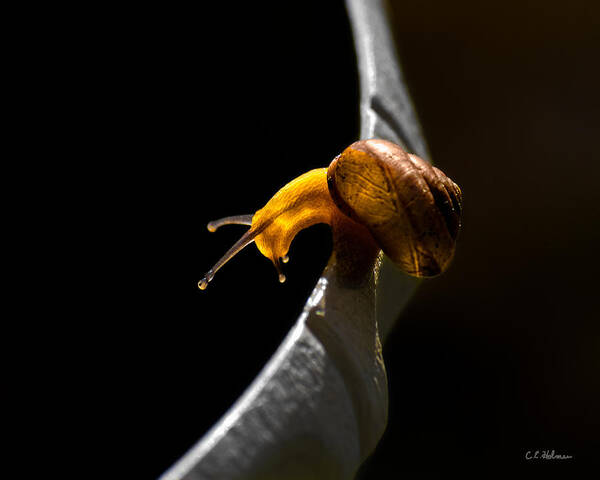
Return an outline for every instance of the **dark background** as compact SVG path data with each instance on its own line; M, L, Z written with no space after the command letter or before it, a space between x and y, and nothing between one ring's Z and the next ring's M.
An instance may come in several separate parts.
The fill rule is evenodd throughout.
M342 1L212 6L111 11L96 40L83 50L88 63L82 74L93 122L79 129L91 157L91 178L100 195L86 212L99 222L84 233L100 245L82 267L87 271L101 270L108 278L86 301L94 339L104 339L96 369L109 388L101 394L106 407L123 419L114 430L140 478L155 478L173 463L221 417L257 375L295 321L332 251L329 229L319 225L301 233L293 243L285 270L288 281L280 286L273 266L251 245L217 274L207 291L199 292L195 284L245 229L234 225L210 235L204 225L214 218L255 212L286 182L312 168L324 166L358 135L358 84L351 36ZM599 196L599 9L594 2L464 1L452 2L392 2L392 17L403 68L435 163L461 186L464 197L464 226L453 265L444 276L424 282L384 345L390 396L389 426L377 450L362 468L360 478L398 478L407 472L458 472L598 466L598 429L600 422L598 292ZM524 452L553 449L573 460L526 462Z

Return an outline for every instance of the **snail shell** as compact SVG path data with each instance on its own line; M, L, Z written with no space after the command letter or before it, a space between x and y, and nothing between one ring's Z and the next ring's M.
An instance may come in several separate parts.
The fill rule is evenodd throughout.
M462 199L460 188L441 171L415 155L408 154L396 144L383 140L373 139L355 142L344 150L329 166L327 176L329 190L334 202L342 212L367 227L383 252L404 271L414 276L427 277L438 275L446 269L453 256L461 219Z

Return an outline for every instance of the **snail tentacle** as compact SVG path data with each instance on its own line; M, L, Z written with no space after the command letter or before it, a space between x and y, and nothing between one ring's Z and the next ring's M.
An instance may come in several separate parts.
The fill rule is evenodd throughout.
M246 225L250 226L252 224L252 220L253 214L246 215L242 215L230 216L209 222L207 225L207 229L211 232L215 232L219 227L226 225L231 225L235 224L242 225Z

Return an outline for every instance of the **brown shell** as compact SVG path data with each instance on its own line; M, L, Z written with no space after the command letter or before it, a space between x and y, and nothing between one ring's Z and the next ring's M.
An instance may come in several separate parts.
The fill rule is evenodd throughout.
M343 151L329 166L327 177L330 193L338 208L347 215L367 227L381 248L401 269L414 276L425 277L438 275L446 269L453 256L461 220L462 200L460 188L441 171L415 155L408 154L396 144L384 140L372 139L355 142Z

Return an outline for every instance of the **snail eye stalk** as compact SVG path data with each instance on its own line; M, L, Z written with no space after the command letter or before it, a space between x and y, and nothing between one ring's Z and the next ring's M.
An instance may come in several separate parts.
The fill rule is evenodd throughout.
M255 230L249 229L225 254L205 275L198 283L198 287L202 290L205 290L217 271L226 263L240 251L248 245L253 242L257 234ZM236 224L247 225L251 225L253 215L241 215L228 217L209 222L207 228L210 232L214 232L222 226Z
M249 214L247 215L241 215L225 217L208 223L207 228L210 232L214 232L222 226L227 225L235 225L233 224L242 225L246 225L251 226L253 214Z

